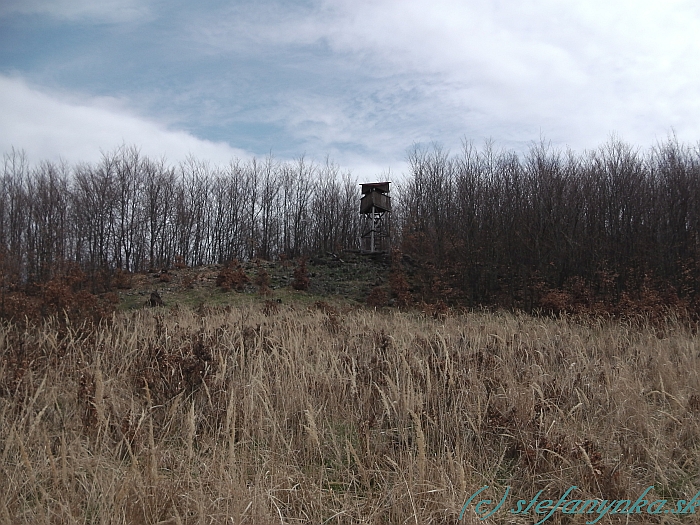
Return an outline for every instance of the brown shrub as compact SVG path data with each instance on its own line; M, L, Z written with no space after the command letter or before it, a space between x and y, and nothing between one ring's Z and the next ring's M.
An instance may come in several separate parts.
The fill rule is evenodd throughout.
M427 315L439 320L444 320L447 316L450 311L450 309L446 303L441 300L435 301L437 302L427 304L423 304L423 312Z
M194 287L195 278L191 275L185 275L182 279L182 286L189 289L195 288Z
M18 323L27 324L52 316L57 318L61 324L69 321L73 323L80 323L85 320L97 322L109 316L114 312L119 301L118 296L111 292L96 294L87 290L90 281L82 270L75 264L68 264L48 281L41 283L32 283L22 286L17 286L15 290L4 294L0 306L0 317Z
M557 290L551 290L544 295L540 300L540 306L545 312L558 314L564 312L571 312L573 304L571 295L565 291Z
M226 263L217 277L216 281L216 285L226 292L234 289L237 291L243 291L245 286L250 280L247 276L243 268L237 259L235 259Z
M308 276L306 265L306 259L302 258L294 272L293 276L292 287L297 290L303 291L308 290L310 284L310 280Z
M382 286L375 286L370 292L366 300L368 305L374 307L382 307L388 305L388 298L387 294L385 290Z
M396 301L396 305L400 307L409 307L413 302L413 298L407 281L403 273L392 273L390 277L390 285L392 292L392 294Z
M130 289L132 286L133 274L130 273L118 268L115 272L114 276L112 281L114 286L119 289Z
M269 274L260 261L258 261L257 266L257 270L255 278L255 283L258 287L258 293L261 295L271 295L270 282L270 278Z

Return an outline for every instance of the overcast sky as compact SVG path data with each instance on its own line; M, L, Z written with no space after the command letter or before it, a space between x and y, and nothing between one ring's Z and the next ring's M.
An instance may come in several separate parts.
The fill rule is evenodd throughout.
M95 160L123 143L138 145L145 154L178 162L188 154L222 164L233 158L272 155L280 161L304 156L322 162L327 157L364 180L405 169L406 152L413 144L436 143L456 152L464 139L479 145L491 137L499 147L523 151L540 138L577 151L598 147L612 135L646 149L674 132L681 141L697 145L700 133L700 3L694 1L596 0L279 0L189 2L182 0L0 0L0 153L23 148L32 161L63 158L71 162Z

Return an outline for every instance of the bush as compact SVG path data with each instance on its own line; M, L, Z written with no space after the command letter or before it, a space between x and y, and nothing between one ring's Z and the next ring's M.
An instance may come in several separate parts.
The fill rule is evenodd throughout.
M392 295L395 300L396 306L403 308L410 306L412 304L413 300L407 280L401 264L401 254L397 249L392 254L392 266L389 280Z
M234 289L239 292L243 290L246 284L250 282L250 281L243 268L237 259L227 262L222 269L216 279L216 285L226 292Z
M310 284L310 280L307 273L306 263L306 259L302 258L294 272L293 276L292 287L296 290L304 291L309 289Z
M387 305L388 301L387 294L383 287L377 286L372 289L369 294L367 298L367 305L374 307L382 307Z
M269 274L260 261L258 261L257 266L257 270L255 279L255 283L258 287L258 293L261 295L268 295L271 293L270 286L270 278Z
M85 321L97 322L109 316L114 312L119 301L118 296L114 293L110 292L99 294L92 293L85 288L89 285L89 280L85 273L75 264L70 264L52 278L46 282L17 288L10 292L4 294L0 306L0 317L15 322L23 323L34 322L47 317L54 316L62 323L68 320L74 323Z

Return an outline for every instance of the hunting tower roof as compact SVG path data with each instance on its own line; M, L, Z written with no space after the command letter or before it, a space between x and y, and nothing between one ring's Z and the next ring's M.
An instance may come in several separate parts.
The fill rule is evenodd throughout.
M373 183L365 183L361 184L362 190L362 195L367 194L373 191L376 191L380 193L384 194L389 192L389 186L391 182L375 182Z

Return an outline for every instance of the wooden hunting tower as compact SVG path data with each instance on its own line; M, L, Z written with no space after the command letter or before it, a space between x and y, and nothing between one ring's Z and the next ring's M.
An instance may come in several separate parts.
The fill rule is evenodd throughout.
M391 209L391 200L388 194L390 182L378 182L361 184L362 192L360 207L360 212L363 217L361 240L361 251L372 253L384 251L388 251L390 247L390 222L389 217Z

